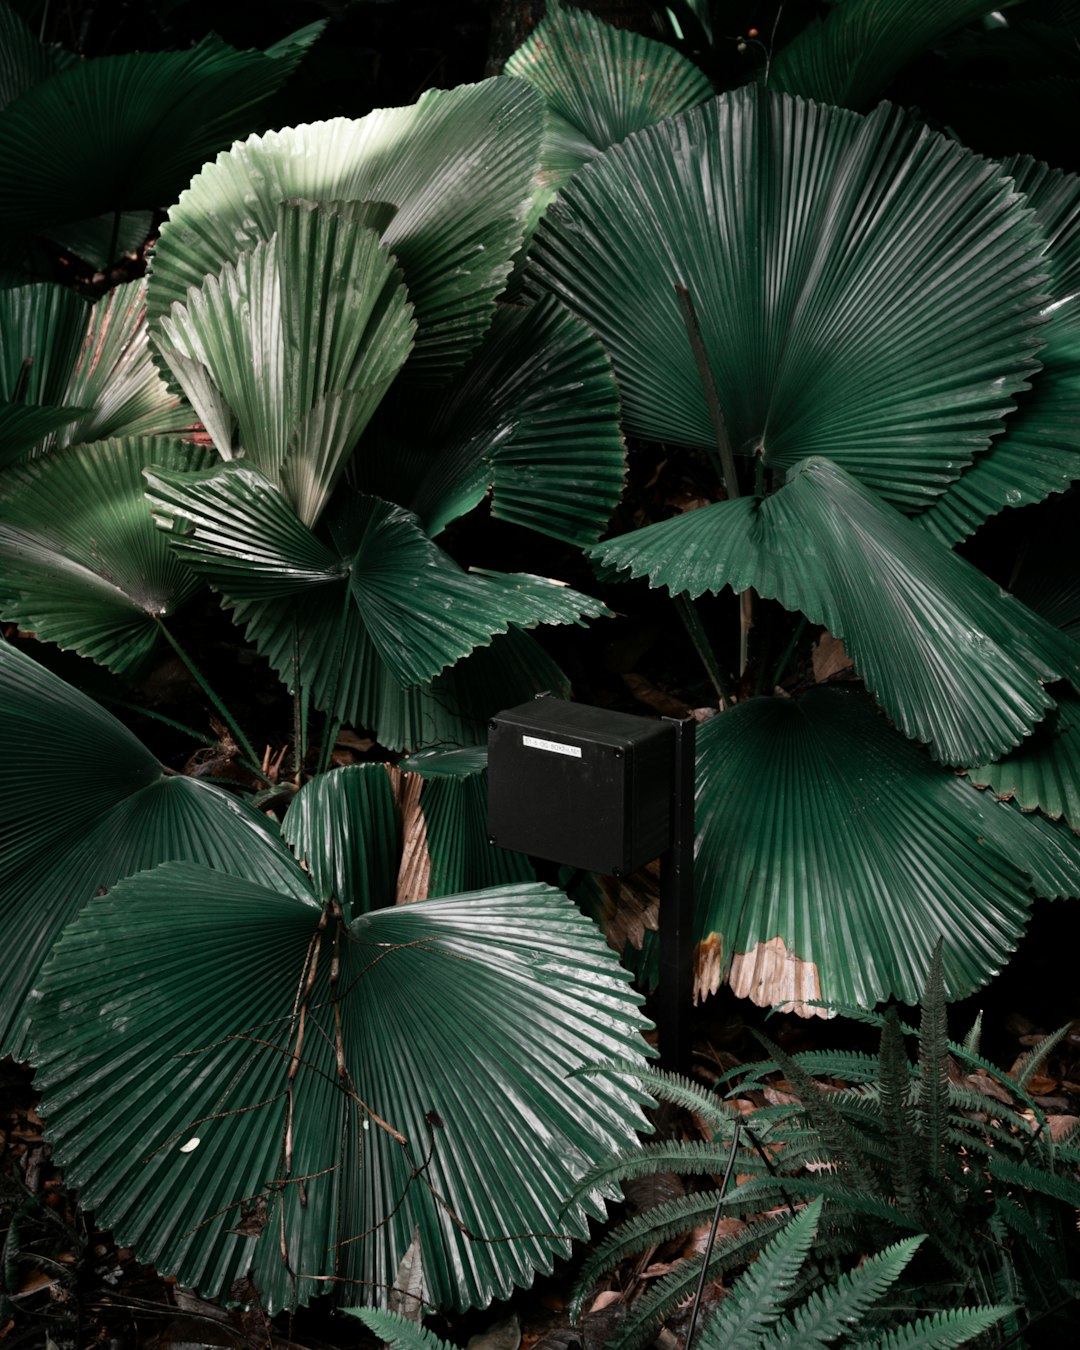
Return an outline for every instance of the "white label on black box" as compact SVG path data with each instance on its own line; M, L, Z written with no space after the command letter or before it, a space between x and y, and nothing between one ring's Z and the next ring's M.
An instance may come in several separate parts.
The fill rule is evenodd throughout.
M523 735L523 746L539 749L571 757L582 758L582 751L580 747L551 741L535 737Z

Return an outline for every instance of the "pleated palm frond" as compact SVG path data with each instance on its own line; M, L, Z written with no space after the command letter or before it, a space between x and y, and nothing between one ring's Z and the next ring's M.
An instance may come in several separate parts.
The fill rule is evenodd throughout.
M725 95L632 136L574 175L537 229L525 280L532 292L553 292L595 328L613 360L623 399L627 432L711 449L715 433L676 286L689 291L732 448L784 471L812 453L827 456L902 510L921 511L999 433L1016 394L1027 386L1041 342L1044 242L1039 227L1000 169L884 104L866 117L751 87Z
M488 784L486 748L424 750L399 762L398 768L405 776L402 798L413 797L405 813L406 833L405 850L399 875L397 903L406 903L465 890L535 880L534 871L524 854L492 846L488 841L487 816ZM411 783L418 780L419 790L410 795Z
M0 743L4 746L5 770L0 787L0 856L4 857L5 877L0 904L0 938L5 950L20 953L0 985L0 1052L27 1058L31 1049L30 1017L41 966L63 928L99 890L142 869L170 859L188 859L231 873L274 877L280 889L295 887L295 868L267 819L211 783L167 773L138 740L108 713L9 644L0 642Z
M339 495L318 536L298 520L278 488L242 461L198 474L147 473L150 501L175 550L219 590L238 623L288 685L308 688L316 705L352 722L384 731L373 719L380 684L387 680L403 688L424 684L497 634L542 623L568 623L609 613L603 605L555 581L519 574L465 572L429 539L412 513L385 501L348 492Z
M290 805L282 822L282 834L310 876L313 893L323 902L336 895L348 920L393 902L401 850L402 820L386 764L357 764L320 774L305 784Z
M117 286L92 306L69 288L42 282L0 289L0 419L11 424L13 435L0 455L0 464L63 445L115 437L165 434L190 428L195 418L188 406L170 392L154 366L148 350L145 317L146 282L141 280Z
M617 538L592 549L603 562L650 578L651 584L696 595L729 585L738 592L751 587L840 636L870 690L904 733L929 744L936 759L965 767L997 758L1020 742L1055 704L1042 682L1063 678L1080 681L1080 647L863 486L841 468L825 459L810 459L789 473L786 485L766 499L742 498L721 502Z
M146 279L142 279L114 287L94 305L64 397L65 404L93 410L56 437L56 445L68 445L120 436L130 437L165 434L189 430L196 420L189 406L169 391L151 359L146 323Z
M774 56L768 68L768 82L773 88L827 103L862 110L870 106L905 65L950 33L993 10L1017 4L1020 0L1007 0L1003 6L986 0L838 0L824 17L813 18L800 33Z
M81 417L86 409L7 403L0 406L0 471L28 455L35 446L61 428Z
M483 1305L546 1270L604 1209L600 1190L563 1212L562 1201L593 1162L629 1144L644 1125L637 1094L624 1079L595 1083L572 1075L575 1068L611 1056L642 1062L640 999L593 927L558 890L534 883L376 910L345 924L332 903L321 912L310 899L192 865L170 863L113 887L69 927L49 963L36 1025L43 1112L56 1156L88 1207L143 1259L210 1296L250 1274L268 1313L331 1290L343 1304L384 1303L417 1228L427 1289L439 1306Z
M277 204L289 200L383 202L398 208L382 239L401 267L419 326L416 352L410 367L430 383L440 383L467 360L491 322L495 298L502 290L521 240L539 154L544 109L538 95L521 82L498 78L475 85L428 92L413 106L375 111L359 121L340 119L276 131L235 145L197 175L163 224L154 257L150 293L151 331L172 304L277 230Z
M919 518L937 537L954 546L1002 509L1038 503L1052 493L1061 493L1080 476L1080 263L1080 177L1055 170L1026 156L1007 158L1001 165L1023 195L1048 241L1049 297L1043 311L1046 322L1040 330L1046 344L1039 356L1043 366L1030 390L1018 396L1018 409L1007 419L1006 430Z
M0 5L0 111L25 91L55 72L56 62L50 50L36 39L19 14L6 2Z
M50 283L29 283L0 288L0 398L4 403L50 406L62 405L87 328L91 304L69 288Z
M1013 800L1025 811L1037 810L1054 820L1064 819L1080 834L1080 699L1073 691L1057 692L1057 709L1020 748L996 762L970 771L969 777L978 787L989 787L997 797Z
M468 745L486 744L489 720L496 712L547 691L565 698L570 697L570 681L544 648L527 632L512 626L505 634L497 634L488 646L479 647L427 684L404 688L380 667L372 672L372 680L359 699L359 722L378 728L380 743L391 750L414 749L437 744Z
M170 617L201 585L200 579L175 556L154 522L145 498L144 468L153 465L176 472L202 470L216 459L211 451L167 438L144 437L110 440L60 450L9 471L0 480L0 616L46 640L77 651L122 675L136 671L157 642L159 622Z
M616 29L582 10L566 9L554 1L528 39L506 60L504 74L527 81L543 95L547 114L540 180L545 205L580 166L634 132L709 99L713 92L710 82L692 62L668 46L624 29Z
M468 367L442 398L418 401L407 388L389 396L350 463L349 476L360 489L398 502L416 512L432 537L491 493L493 515L579 545L594 541L604 529L621 496L627 467L619 424L619 396L609 358L591 330L555 300L546 299L528 309L500 306L484 343Z
M411 350L415 327L410 304L395 263L372 224L385 218L385 211L366 203L279 203L274 234L194 289L161 320L157 343L224 459L244 456L282 488L303 524L311 526L323 510L358 437Z
M127 53L68 64L16 96L0 114L0 234L13 235L42 231L63 223L134 208L154 208L168 203L204 160L248 130L257 117L255 109L280 88L325 25L317 22L266 52L238 51L211 34L188 51Z
M980 987L1004 964L1025 928L1032 893L1051 896L1080 894L1080 844L1070 832L981 793L961 778L943 773L918 749L887 725L863 694L839 686L820 686L798 699L756 698L706 722L699 730L697 794L697 987L699 994L714 992L725 977L737 993L764 1006L816 999L866 1008L891 995L911 1004L918 1000L937 941L942 938L945 988L951 1000Z
M300 789L282 823L282 833L311 876L313 890L318 897L338 896L348 918L396 903L408 903L484 887L536 880L525 856L493 847L488 843L486 749L427 750L402 761L394 768L385 764L358 764L320 775Z

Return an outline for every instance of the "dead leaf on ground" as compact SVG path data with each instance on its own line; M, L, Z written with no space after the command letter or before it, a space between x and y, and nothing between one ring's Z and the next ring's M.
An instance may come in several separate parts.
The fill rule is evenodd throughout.
M853 666L852 658L847 655L842 642L826 630L822 630L821 635L812 653L812 664L815 681L821 683Z

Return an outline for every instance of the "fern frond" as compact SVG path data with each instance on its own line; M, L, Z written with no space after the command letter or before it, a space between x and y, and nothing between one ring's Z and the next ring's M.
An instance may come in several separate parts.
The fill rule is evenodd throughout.
M634 1080L643 1090L653 1097L699 1116L710 1129L730 1140L734 1122L734 1110L725 1107L715 1091L706 1088L687 1077L671 1073L649 1065L640 1065L630 1061L613 1061L605 1064L589 1064L574 1070L570 1076L618 1076Z
M582 1176L565 1204L563 1212L570 1209L592 1190L663 1171L671 1171L683 1176L722 1173L726 1164L725 1150L714 1143L702 1141L659 1141L628 1149L596 1165Z
M873 1082L877 1077L877 1058L864 1052L835 1050L812 1050L798 1053L791 1058L807 1073L817 1078L832 1078L852 1083ZM778 1071L779 1065L771 1061L762 1061L749 1066L742 1066L740 1071L747 1075L740 1080L740 1091L753 1090L767 1085L764 1081L768 1074Z
M987 1164L992 1175L998 1179L1061 1200L1074 1207L1080 1207L1080 1182L1047 1169L1020 1163L991 1155Z
M681 1197L655 1206L617 1225L600 1243L590 1250L577 1276L570 1300L571 1317L575 1322L586 1294L602 1275L627 1257L674 1239L711 1219L716 1207L718 1191L709 1191Z
M789 1314L775 1329L774 1333L760 1342L760 1350L779 1350L783 1347L826 1345L857 1328L866 1313L895 1283L922 1242L921 1236L900 1242L869 1258L853 1271L842 1275L837 1281L811 1294L807 1300Z
M923 994L919 1036L919 1059L920 1081L918 1108L921 1119L926 1174L933 1175L939 1169L948 1105L948 1039L942 953L944 944L939 937L934 949Z
M816 1200L789 1222L763 1249L757 1258L702 1329L699 1341L704 1350L725 1350L729 1347L747 1345L749 1337L757 1335L778 1321L813 1243L822 1206L822 1200Z
M360 1319L379 1340L396 1350L456 1350L453 1346L442 1340L432 1332L397 1313L392 1313L372 1308L344 1308L344 1312Z
M1067 1022L1055 1032L1045 1037L1033 1047L1021 1060L1021 1066L1016 1076L1016 1084L1021 1089L1026 1089L1030 1080L1042 1065L1049 1054L1061 1041L1069 1031L1072 1024Z
M972 1054L978 1054L981 1042L983 1012L980 1010L963 1043L965 1050Z
M923 1184L916 1115L909 1098L911 1069L895 1009L891 1008L886 1013L882 1029L879 1055L880 1095L885 1136L893 1161L893 1190L897 1204L908 1216L915 1216L921 1208Z
M859 1350L948 1350L966 1345L1015 1310L1007 1306L978 1307L941 1312L888 1332L873 1341L859 1342Z
M637 1301L626 1319L607 1343L605 1350L636 1350L650 1343L662 1323L678 1305L693 1294L700 1276L702 1257L695 1255L679 1263L674 1271L655 1282L650 1290ZM785 1214L769 1217L747 1227L742 1233L718 1240L708 1266L708 1276L715 1278L755 1256L768 1241L785 1228L790 1221L789 1216Z
M888 1199L875 1194L852 1189L841 1180L828 1177L784 1177L779 1179L757 1178L744 1182L728 1195L726 1205L733 1209L752 1208L751 1201L755 1205L783 1203L787 1199L796 1202L822 1197L848 1214L857 1214L876 1219L910 1232L922 1232L923 1228L921 1221L909 1215Z
M843 1115L816 1081L806 1074L794 1060L760 1033L755 1033L758 1039L775 1058L799 1096L804 1114L820 1134L826 1151L833 1161L841 1162L850 1179L859 1189L871 1192L880 1190L879 1182L863 1164L865 1145L858 1133L850 1128Z

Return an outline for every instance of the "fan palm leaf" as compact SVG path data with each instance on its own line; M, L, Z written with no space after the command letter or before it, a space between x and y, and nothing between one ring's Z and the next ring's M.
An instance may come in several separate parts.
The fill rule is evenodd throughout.
M207 157L250 128L254 109L278 89L325 25L317 22L271 52L238 51L211 34L190 50L178 52L137 52L71 63L22 91L0 113L0 232L8 235L33 232L102 213L165 205ZM166 123L172 131L164 139L159 132Z
M238 143L198 174L164 223L154 257L150 294L151 329L176 301L276 231L278 203L289 200L382 202L398 208L382 239L401 267L420 329L412 368L429 382L439 383L461 366L482 339L522 238L542 129L542 102L524 83L500 78L471 86L429 91L413 107L379 110L358 121L342 119L285 129Z
M866 489L840 467L824 459L810 459L791 472L784 487L766 499L744 498L722 502L595 546L604 563L649 576L652 584L695 595L729 585L739 592L751 586L841 636L871 691L905 734L930 744L935 757L949 764L968 765L998 757L1020 742L1054 705L1042 682L1061 678L1080 679L1080 647L992 583L988 578Z
M550 1265L602 1210L599 1191L560 1214L561 1200L588 1165L629 1142L644 1123L634 1094L621 1082L596 1088L567 1073L596 1057L641 1055L639 998L591 925L560 892L534 883L374 911L346 924L307 898L185 864L168 864L115 887L68 929L50 964L37 1028L43 1105L54 1150L87 1204L145 1259L210 1295L250 1273L268 1311L301 1303L332 1287L342 1303L382 1302L417 1228L430 1296L441 1306L485 1304Z
M0 615L43 639L77 651L124 675L136 671L157 642L159 621L175 612L200 586L199 578L174 555L152 519L145 497L144 468L151 464L174 471L197 471L213 461L212 451L164 438L143 437L112 440L60 450L9 471L0 482Z
M294 517L277 488L241 461L196 475L147 472L158 522L171 530L171 545L221 592L240 624L286 682L309 688L316 705L362 725L379 681L384 677L403 687L423 684L501 631L543 623L564 623L608 613L604 606L559 583L536 577L464 572L425 535L414 515L381 499L345 494L339 497L321 539Z
M769 62L767 80L773 88L823 102L861 110L870 106L905 65L948 34L995 9L1004 9L1020 0L1007 0L1006 5L994 5L985 0L838 0L823 17L815 17Z
M1080 848L1074 836L977 793L964 780L940 772L924 754L889 727L859 691L821 685L796 701L777 698L752 699L702 725L699 734L697 794L697 989L708 994L725 975L737 993L763 1005L816 999L866 1007L892 995L916 1003L940 936L948 997L957 998L982 985L1002 966L1024 930L1032 889L1038 894L1077 894Z
M409 353L415 329L411 308L393 260L368 222L384 213L361 203L322 204L280 203L275 233L194 289L161 320L159 346L225 459L243 455L285 491L303 524L311 525L323 511L358 436Z
M548 212L533 242L525 283L536 293L552 291L596 329L612 357L623 398L626 429L636 435L710 448L716 434L675 287L689 291L732 448L783 471L813 453L827 456L904 511L923 510L995 435L1033 370L1040 341L1043 239L1033 216L997 168L884 104L867 117L750 87L725 95L632 136L577 173Z
M0 849L6 873L0 908L0 931L5 948L20 954L0 989L0 1052L26 1058L31 1048L30 1016L41 966L62 930L90 898L119 879L168 859L185 858L242 876L257 864L261 878L275 877L281 889L295 888L295 869L265 817L210 783L168 773L129 731L96 704L7 643L0 643L0 742L4 744L7 770L0 785Z

